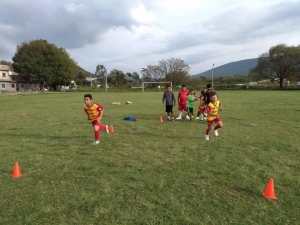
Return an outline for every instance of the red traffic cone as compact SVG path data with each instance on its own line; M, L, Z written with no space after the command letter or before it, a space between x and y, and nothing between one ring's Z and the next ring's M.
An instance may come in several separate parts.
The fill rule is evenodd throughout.
M265 198L273 199L277 199L275 195L274 186L274 182L272 178L270 178L264 193L262 194L266 197Z
M159 122L162 123L163 121L162 116L159 117Z
M110 125L109 131L110 133L114 133L115 132L114 129L113 125Z
M18 163L17 161L14 165L14 167L12 175L13 178L18 178L22 176L22 174Z

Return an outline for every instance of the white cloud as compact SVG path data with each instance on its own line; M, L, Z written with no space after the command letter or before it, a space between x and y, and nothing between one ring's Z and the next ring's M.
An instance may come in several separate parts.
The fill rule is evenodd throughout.
M68 3L64 5L64 7L66 11L66 12L71 13L75 13L83 9L84 5L82 3L78 4L72 3Z
M140 22L144 24L148 24L156 21L156 17L155 16L152 12L147 10L145 6L141 2L138 7L133 9L132 8L132 12L133 18Z

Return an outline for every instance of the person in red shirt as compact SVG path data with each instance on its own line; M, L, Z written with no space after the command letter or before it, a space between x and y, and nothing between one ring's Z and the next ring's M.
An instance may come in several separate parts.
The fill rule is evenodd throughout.
M187 98L189 94L189 90L186 89L186 85L182 85L182 88L180 92L179 90L178 97L178 104L179 116L175 119L182 119L181 117L182 115L182 111L187 112L187 102ZM188 115L186 112L186 119L189 119Z
M92 95L88 94L87 94L85 95L84 96L84 109L87 114L88 118L88 120L91 120L94 128L94 135L95 139L93 144L95 145L99 144L99 138L100 134L99 130L105 130L108 134L109 132L108 125L100 125L104 111L104 110L103 106L98 103L94 103L92 100Z

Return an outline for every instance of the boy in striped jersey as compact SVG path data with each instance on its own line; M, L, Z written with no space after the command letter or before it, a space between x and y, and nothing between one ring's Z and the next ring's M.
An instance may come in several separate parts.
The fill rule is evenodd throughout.
M88 94L87 94L85 95L84 96L84 109L87 114L88 118L88 120L91 120L94 128L94 135L95 139L93 143L95 145L99 144L100 129L101 130L105 130L108 134L109 132L109 130L107 125L101 125L100 126L104 110L103 106L98 103L94 103L92 100L92 95Z

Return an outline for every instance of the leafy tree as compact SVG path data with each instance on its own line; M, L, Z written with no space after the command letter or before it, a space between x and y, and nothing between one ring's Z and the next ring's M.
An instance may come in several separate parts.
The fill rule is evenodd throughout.
M105 77L107 75L107 71L105 67L102 65L98 64L96 67L96 71L95 74L98 79L99 83L103 85L105 82L106 84Z
M134 72L132 73L126 73L125 76L126 81L127 79L127 84L131 86L136 85L140 82L140 78L138 73Z
M177 86L183 84L187 84L189 82L190 78L190 76L184 71L175 71L167 73L165 80L167 81L171 81L173 85L173 86Z
M83 85L87 82L85 80L87 76L86 73L82 72L84 71L79 71L77 75L74 79L74 81L75 81L77 85Z
M273 79L279 82L281 88L283 87L283 83L284 79L290 78L294 76L299 72L300 62L300 47L290 46L285 45L287 44L280 44L270 48L269 51L264 53L259 56L257 64L254 68L250 70L249 75L258 79L264 78Z
M4 60L0 60L0 65L3 64L1 65L6 65L10 67L12 69L13 69L12 66L12 62L9 62Z
M45 84L50 86L52 90L56 90L59 85L66 85L70 84L70 81L73 80L78 73L78 67L76 63L63 48L59 48L54 45L49 43L45 40L33 40L28 43L24 42L20 45L17 46L16 52L12 59L13 59L13 67L15 71L23 75L28 80L35 82L39 82L42 88Z
M147 81L149 82L160 81L165 75L164 71L162 71L160 66L158 65L148 65L147 68L142 68L142 70L143 80L147 82Z
M127 81L125 78L125 74L123 73L124 72L116 69L113 69L110 73L108 79L111 83L113 85L117 87L121 87L126 85Z

